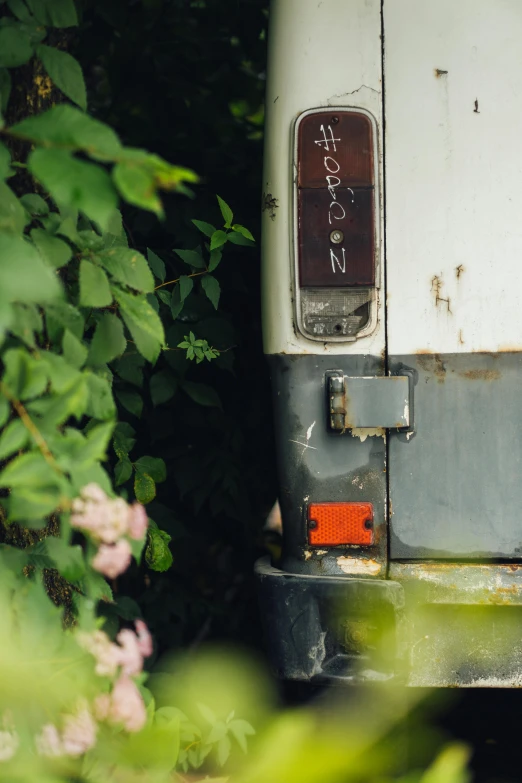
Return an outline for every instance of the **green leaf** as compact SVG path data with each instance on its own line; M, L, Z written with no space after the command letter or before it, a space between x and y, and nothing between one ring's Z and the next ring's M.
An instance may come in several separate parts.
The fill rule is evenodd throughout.
M217 310L220 296L220 287L219 283L216 278L211 275L207 275L202 278L201 283L202 287L206 294L208 298Z
M221 408L221 403L216 391L211 387L205 384L185 381L182 384L183 390L197 403L203 406L212 407L217 407Z
M143 401L141 395L136 391L131 389L125 390L122 389L115 392L116 397L123 407L138 418L140 417L143 409Z
M14 68L25 64L33 56L33 47L30 39L30 35L22 25L14 24L0 27L0 67Z
M24 0L7 0L7 3L10 10L20 21L25 22L30 22L32 18L27 7L23 1Z
M90 117L80 110L67 104L60 104L41 114L28 117L10 128L10 131L32 142L46 146L55 145L62 148L71 148L80 150L85 152L97 160L112 160L120 155L122 148L116 133L108 126L101 122Z
M184 301L193 289L193 279L185 275L181 275L179 279L180 293L180 298L182 302Z
M50 21L51 26L58 28L65 28L79 25L78 24L78 19L74 2L74 0L52 0L52 2L45 2L45 4Z
M220 741L228 732L228 728L226 724L222 721L216 721L212 727L206 740L207 744L213 744Z
M200 269L205 269L205 263L201 254L200 250L192 250L174 249L174 252L186 263L192 267Z
M5 233L0 233L0 301L17 301L41 303L61 298L62 292L61 286L56 276L42 260L34 246L20 236L16 236ZM12 274L15 269L17 274Z
M227 238L230 243L237 245L246 246L250 247L254 246L254 242L248 239L242 235L238 233L232 233L234 232L228 234Z
M121 196L129 203L140 208L153 212L159 217L163 217L163 209L161 201L156 191L157 185L154 174L140 161L127 160L117 163L112 172L113 181Z
M218 743L217 752L217 756L218 763L221 767L225 764L229 757L231 749L231 742L228 736L224 736Z
M115 422L111 421L89 427L85 440L85 444L82 445L80 461L84 463L95 461L104 461L107 457L107 449L115 428Z
M37 488L55 484L57 478L57 474L46 461L42 455L38 452L29 452L16 457L5 468L0 475L0 487L7 487L13 489L25 489L30 486Z
M62 348L63 356L69 364L79 370L85 363L88 353L88 349L70 330L66 329L64 332L62 343Z
M81 546L77 545L68 545L63 539L50 536L45 539L47 552L54 562L55 567L65 580L75 583L85 574L86 567Z
M4 426L9 416L10 410L10 406L7 400L4 396L0 394L0 427Z
M232 230L239 233L240 234L244 237L253 242L255 242L254 238L250 231L246 228L245 227L238 224L234 224L233 226L232 224Z
M65 96L78 105L81 109L86 110L87 106L87 100L86 89L82 69L77 60L68 53L53 47L41 44L36 47L36 52L49 76L55 85L62 91Z
M134 463L136 470L147 474L152 477L156 483L161 483L165 481L167 477L166 465L163 459L147 456L143 456Z
M89 393L86 414L100 420L105 420L113 418L116 413L116 409L113 397L111 384L108 380L93 373L86 374L87 388Z
M122 356L122 358L115 362L114 368L118 376L136 386L141 387L143 383L143 368L145 361L143 357L136 353L130 353Z
M36 228L30 232L31 239L37 248L43 260L51 267L55 269L63 267L70 259L72 255L72 251L69 245L65 242L57 237L53 236L44 229Z
M25 209L33 216L47 216L49 213L49 206L45 200L40 195L33 193L28 193L20 197L20 200Z
M132 463L128 457L122 457L116 464L114 470L115 482L115 486L119 486L127 481L131 477L132 473Z
M154 279L146 259L142 254L135 250L120 246L101 253L96 257L114 279L123 284L129 287L144 293L148 293L154 291Z
M222 256L222 249L214 249L210 254L209 262L208 267L208 271L211 272L215 270L219 264L221 260Z
M5 68L0 68L0 113L5 113L8 106L11 90L11 78L9 70Z
M150 266L155 276L162 282L164 282L166 273L165 264L162 259L149 248L147 248L147 258Z
M85 325L84 319L80 311L75 307L68 303L64 302L45 305L47 331L52 342L58 342L61 338L64 327L70 329L73 334L80 339L83 337Z
M192 220L192 222L202 233L208 237L212 236L216 230L216 228L210 224L204 221L196 220Z
M221 247L227 242L228 236L226 232L221 230L217 230L212 236L210 244L210 250L213 251Z
M154 310L143 296L134 296L114 287L113 292L120 306L122 316L133 338L140 353L151 362L155 362L159 353L165 342L165 336L162 321Z
M104 364L108 363L124 353L127 343L124 334L123 325L120 319L116 315L106 312L98 322L95 331L91 344L89 354L89 364Z
M153 405L156 406L166 402L172 398L176 392L177 388L177 382L175 377L168 371L163 370L153 375L150 381L150 392Z
M4 179L7 178L10 172L11 155L7 147L0 141L0 179ZM0 95L1 98L1 92Z
M0 231L11 232L19 234L23 232L25 226L30 220L24 208L13 192L5 182L0 182Z
M41 334L43 326L42 318L36 305L14 303L12 306L12 312L13 316L9 328L11 333L16 336L32 349L36 348L34 333Z
M24 448L27 444L29 440L29 434L27 429L20 419L15 419L9 423L0 436L0 460L4 460L15 452Z
M198 702L197 706L200 712L203 717L210 725L214 725L217 721L217 717L213 711L206 705Z
M234 737L245 754L247 751L247 745L246 736L254 735L255 731L251 724L244 720L240 719L234 719L228 725L228 730Z
M168 545L172 538L164 531L160 530L151 522L148 529L147 542L145 552L145 560L148 566L153 570L160 572L167 571L171 566L173 562L173 557Z
M178 282L174 287L172 291L170 302L170 308L173 320L176 320L183 309L184 303L181 298L180 287Z
M148 474L142 471L136 470L134 481L134 490L137 501L145 505L152 501L156 495L156 486L152 477Z
M87 260L82 258L80 265L79 283L80 285L80 294L79 301L81 306L86 307L106 307L112 303L112 295L109 283L104 270Z
M118 201L117 196L107 172L98 165L80 160L74 157L67 151L55 149L36 149L28 158L28 166L31 172L44 186L48 190L59 206L65 206L79 209L101 226L102 230L106 230Z
M233 212L225 201L217 195L217 198L222 215L225 222L225 227L230 228L232 223L233 217Z

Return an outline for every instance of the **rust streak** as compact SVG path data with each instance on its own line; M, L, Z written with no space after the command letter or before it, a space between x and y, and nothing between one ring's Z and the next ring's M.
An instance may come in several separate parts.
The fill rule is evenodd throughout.
M497 370L485 369L473 369L458 373L463 377L469 380L484 380L488 381L497 380L501 377L501 373Z
M450 298L446 297L441 296L443 284L442 277L438 275L434 275L431 280L431 290L434 294L435 298L435 306L438 307L441 303L445 303L448 313L452 314Z
M456 278L459 279L462 274L465 270L465 267L462 265L464 264L459 264L456 268L455 270L456 274Z

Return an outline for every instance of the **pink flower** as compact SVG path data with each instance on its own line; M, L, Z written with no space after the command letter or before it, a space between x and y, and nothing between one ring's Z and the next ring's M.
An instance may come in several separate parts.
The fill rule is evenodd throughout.
M109 722L117 725L121 725L129 732L137 732L141 730L146 722L146 712L144 703L141 695L136 685L129 677L122 675L117 681L111 694L111 704L108 716Z
M108 718L111 706L111 700L109 694L101 694L95 698L94 705L94 713L97 720L102 721L106 720Z
M62 742L65 754L73 757L82 755L93 747L96 743L97 725L90 712L87 708L83 708L75 714L67 716L64 720L64 725Z
M90 533L92 537L106 544L112 544L128 532L129 527L130 509L126 502L121 498L109 499L103 490L93 482L82 489L80 498L75 499L72 504L71 526Z
M136 675L142 671L143 663L143 657L140 648L138 638L132 630L128 629L122 629L118 634L116 638L118 642L121 646L119 650L119 662L122 668L123 673L127 675Z
M129 534L132 539L137 540L143 539L146 533L148 525L148 518L144 506L138 503L133 503L129 509L129 516L128 520Z
M129 543L126 539L122 539L111 545L101 544L98 551L92 561L92 567L109 578L115 578L124 572L130 564L131 558L131 548Z
M115 675L120 662L120 648L111 641L105 632L98 630L92 633L79 633L77 636L79 644L96 658L96 665L95 670L98 675L111 677Z
M153 644L152 637L146 625L142 620L139 619L135 621L136 632L138 639L138 646L143 657L149 657L153 651Z
M15 754L19 744L19 738L17 733L13 731L0 731L0 761L9 761Z
M57 757L63 755L63 749L61 739L57 729L52 723L44 725L40 734L35 737L36 748L39 755L50 757Z

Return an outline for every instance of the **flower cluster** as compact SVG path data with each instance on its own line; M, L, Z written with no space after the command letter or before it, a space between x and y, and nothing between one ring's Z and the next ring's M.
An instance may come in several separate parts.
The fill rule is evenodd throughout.
M128 505L122 498L110 499L98 484L92 483L83 488L79 497L72 502L71 526L88 534L100 546L92 561L92 567L109 578L115 578L124 572L129 566L132 552L129 539L142 540L146 534L148 522L145 508L139 503Z
M66 755L73 757L77 757L85 753L95 745L98 726L87 706L83 705L74 713L63 717L63 727L61 732L52 724L46 724L35 740L37 752L42 756L55 757Z
M152 654L152 638L143 620L135 620L136 633L129 629L121 629L116 638L117 643L113 643L103 631L99 630L89 634L83 633L78 636L80 644L93 655L96 661L95 672L101 676L112 677L119 675L111 692L97 697L94 708L97 718L122 727L131 732L139 731L146 722L146 712L142 697L135 683L131 678L141 673L144 659Z

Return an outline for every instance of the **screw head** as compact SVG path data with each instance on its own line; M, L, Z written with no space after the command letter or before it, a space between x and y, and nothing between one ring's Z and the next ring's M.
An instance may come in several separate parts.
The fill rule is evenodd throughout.
M313 520L309 520L308 526L310 530L313 530L317 528L317 521L312 519Z
M331 119L331 124L337 124L339 122L339 118L337 116L333 116Z
M372 529L373 527L373 522L371 519L367 519L364 523L364 527L367 529Z
M337 229L335 229L331 231L329 236L330 240L333 244L339 244L343 242L344 238L344 234L341 230Z

